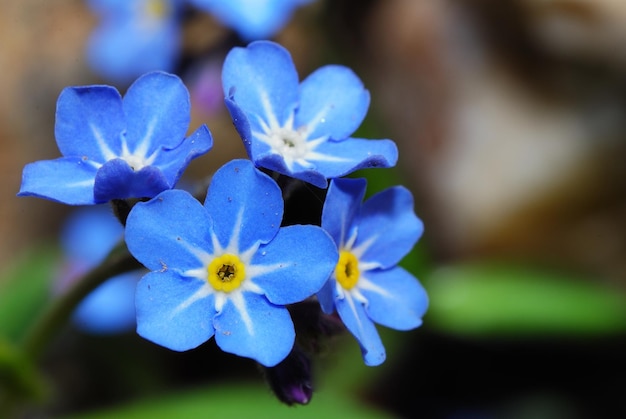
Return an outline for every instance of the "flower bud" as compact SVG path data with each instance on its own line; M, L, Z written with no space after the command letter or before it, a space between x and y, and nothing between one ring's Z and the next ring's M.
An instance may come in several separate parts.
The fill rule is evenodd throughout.
M288 405L299 404L303 405L308 404L312 397L313 392L311 372L311 362L308 356L296 345L288 356L281 362L273 367L268 367L264 368L267 381L277 398L282 402Z

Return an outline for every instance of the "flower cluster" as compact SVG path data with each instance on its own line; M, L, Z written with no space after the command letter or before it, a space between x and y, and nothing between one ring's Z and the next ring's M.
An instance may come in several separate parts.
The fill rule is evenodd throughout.
M339 319L360 344L366 365L382 364L386 355L375 324L402 330L418 327L429 300L418 280L397 265L420 238L424 227L414 212L411 193L401 186L389 188L364 201L366 180L341 178L361 168L394 166L398 156L396 145L389 139L371 140L351 137L364 118L369 106L369 94L352 70L338 65L322 67L300 83L289 51L270 41L256 41L245 47L233 48L225 59L222 75L225 100L234 124L245 145L249 158L229 161L212 175L204 203L186 191L173 189L190 160L211 150L212 136L204 125L185 138L189 122L189 94L178 77L158 71L141 76L122 98L114 88L106 86L71 87L61 93L57 106L56 139L63 158L26 165L19 195L40 197L74 205L94 204L107 201L130 208L120 219L125 226L125 240L129 253L150 271L138 281L135 297L137 331L140 336L175 351L188 351L213 338L222 351L253 359L273 372L267 374L280 399L288 403L306 403L310 398L310 350L320 336L331 333ZM285 199L292 199L286 188L308 184L327 190L319 225L285 222Z
M100 18L100 22L90 37L87 47L87 56L92 68L106 78L117 81L126 82L146 72L159 70L172 72L179 61L181 46L181 28L185 15L185 8L192 5L196 10L209 13L225 26L233 29L244 42L271 37L285 25L297 7L311 2L312 0L138 0L129 1L109 0L88 0L88 5L92 12Z

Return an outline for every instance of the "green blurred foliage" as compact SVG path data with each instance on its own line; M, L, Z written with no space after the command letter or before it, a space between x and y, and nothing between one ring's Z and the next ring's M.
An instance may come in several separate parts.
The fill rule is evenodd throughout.
M47 395L47 387L39 373L38 369L34 362L23 354L19 343L27 330L47 305L50 298L50 282L58 260L59 252L54 248L46 246L31 250L4 273L0 279L0 416L6 413L3 409L9 409L19 401L43 401Z
M13 406L22 401L43 401L48 395L48 389L46 384L39 374L37 368L31 360L24 357L19 348L8 342L0 339L0 417L5 417Z
M431 305L425 321L430 327L453 334L481 336L493 335L506 336L566 335L585 336L626 333L626 295L620 290L611 288L603 282L559 272L500 262L482 262L439 268L429 276L426 286L430 297Z
M26 254L3 274L0 280L0 337L12 342L19 341L32 322L42 311L50 300L51 292L51 284L60 256L60 251L50 246L43 246L32 250Z
M340 392L336 392L331 388L317 392L309 405L288 407L276 400L265 386L244 383L221 385L179 394L173 394L163 397L153 398L123 407L70 417L76 419L103 419L110 418L121 419L148 418L154 419L179 417L186 418L308 418L314 419L339 417L370 419L390 418L390 416L366 404L360 403Z

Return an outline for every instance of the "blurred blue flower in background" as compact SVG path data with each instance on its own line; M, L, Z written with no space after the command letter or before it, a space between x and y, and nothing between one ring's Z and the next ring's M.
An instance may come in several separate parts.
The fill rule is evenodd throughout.
M351 134L359 127L368 110L370 97L359 78L347 67L332 65L321 67L299 84L297 72L289 52L278 44L268 41L255 41L246 48L234 48L227 54L222 73L222 80L226 104L249 155L256 165L305 181L322 188L327 187L327 179L340 177L362 168L371 167L390 167L396 164L398 152L395 143L390 140L370 140L351 138Z
M269 38L278 32L288 21L297 7L311 2L313 0L188 0L191 4L214 15L221 23L235 30L244 41L248 41Z
M133 256L151 270L139 283L136 296L138 333L145 338L173 350L185 351L196 347L214 336L217 344L224 351L253 359L266 366L275 366L291 352L295 338L294 324L285 305L299 302L317 293L326 281L337 261L336 247L326 232L317 226L299 225L280 228L283 214L283 202L280 188L271 178L257 170L249 160L233 160L214 173L204 206L187 192L177 190L165 191L148 202L136 204L128 217L125 236L128 247Z
M128 90L123 99L115 88L108 86L92 86L70 87L63 90L57 102L55 133L57 144L64 157L31 163L24 167L20 196L35 196L72 205L85 205L105 202L114 199L153 197L163 190L173 188L189 163L194 158L209 151L212 146L212 137L207 127L203 125L185 139L190 120L190 102L188 90L177 76L161 72L153 72L140 77Z
M421 326L421 319L428 306L428 297L422 285L409 272L396 265L412 248L423 233L423 224L413 211L413 197L406 188L399 186L387 189L373 196L361 205L366 189L366 179L333 179L330 184L322 215L322 226L336 242L340 253L339 261L332 276L317 296L323 311L327 313L336 311L348 329L359 342L365 363L372 366L381 364L385 359L385 350L374 324L375 323L398 330L408 330Z
M127 83L144 73L155 70L172 71L178 59L181 40L180 14L183 0L89 0L88 5L100 19L100 23L90 37L87 48L88 61L95 72L109 80L122 83Z
M64 252L64 264L55 287L55 293L61 293L82 275L102 262L109 252L123 237L123 227L113 215L109 207L94 206L80 209L73 213L64 226L61 237L61 242ZM136 323L134 297L136 285L143 272L135 271L112 277L94 290L78 305L73 314L73 322L81 330L96 334L118 333L132 330Z

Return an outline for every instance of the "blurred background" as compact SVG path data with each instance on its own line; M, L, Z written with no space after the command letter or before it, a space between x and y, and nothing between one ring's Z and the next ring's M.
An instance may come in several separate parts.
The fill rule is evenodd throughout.
M237 414L241 401L248 399L257 417L320 417L483 418L626 418L626 2L612 0L318 0L297 9L288 24L273 38L291 51L302 78L321 65L335 63L352 67L372 94L370 111L357 137L395 139L401 152L397 169L360 172L370 180L371 192L400 182L414 191L417 213L424 221L427 233L404 263L428 289L431 305L421 328L407 333L381 331L389 352L387 362L379 368L364 368L356 343L348 336L332 340L316 362L316 393L308 407L286 408L275 401L252 362L219 352L212 341L186 354L171 353L130 333L105 337L86 334L70 325L54 340L41 363L46 397L20 412L20 417L78 416L163 417L186 406L190 418ZM16 198L24 164L60 156L54 140L55 101L65 86L104 83L126 90L128 84L109 82L87 64L86 44L99 19L81 0L0 0L0 127L1 161L0 194L0 324L9 322L8 296L45 304L60 258L58 234L73 208L33 198ZM182 29L182 54L176 70L190 87L194 112L191 128L207 122L216 142L212 151L190 165L188 182L200 179L230 159L246 155L220 97L219 74L224 46L233 42L230 30L208 14L192 13L186 15ZM16 302L9 306L24 318L2 328L13 331L33 313Z

